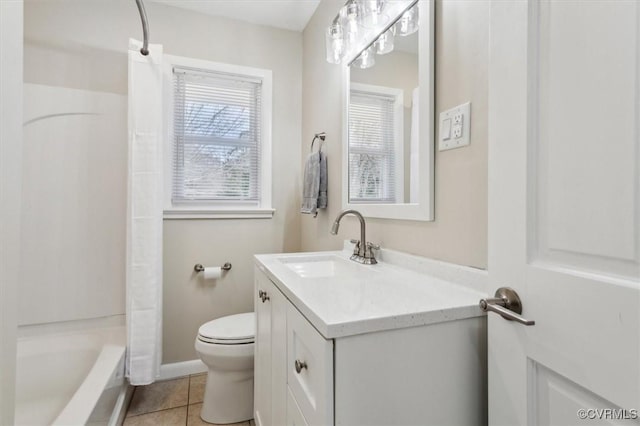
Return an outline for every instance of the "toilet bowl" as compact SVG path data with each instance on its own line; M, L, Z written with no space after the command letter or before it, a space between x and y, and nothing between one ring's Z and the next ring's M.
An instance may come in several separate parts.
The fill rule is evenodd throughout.
M220 424L235 423L249 420L253 418L253 381L254 357L255 314L251 312L223 317L206 323L200 327L195 343L195 348L200 358L206 365L208 369L204 398L200 417L206 422Z

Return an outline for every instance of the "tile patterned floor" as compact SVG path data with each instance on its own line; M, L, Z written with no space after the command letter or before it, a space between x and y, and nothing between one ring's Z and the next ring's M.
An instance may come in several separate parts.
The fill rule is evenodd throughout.
M161 425L172 426L176 425L195 426L208 426L212 425L201 420L200 415L206 379L206 373L177 379L159 382L146 386L137 386L135 391L124 422L124 426L150 426ZM238 423L227 426L255 426L254 420Z

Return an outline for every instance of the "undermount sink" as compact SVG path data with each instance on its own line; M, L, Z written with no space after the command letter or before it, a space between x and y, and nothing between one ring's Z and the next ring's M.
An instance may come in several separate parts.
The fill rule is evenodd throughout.
M311 278L332 277L338 275L349 275L356 274L362 271L361 266L341 257L332 254L332 255L296 256L279 257L278 260L302 278Z

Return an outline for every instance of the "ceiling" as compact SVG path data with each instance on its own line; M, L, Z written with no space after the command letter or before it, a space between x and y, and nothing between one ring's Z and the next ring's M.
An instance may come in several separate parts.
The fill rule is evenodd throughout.
M305 27L318 6L320 0L149 0L156 2L197 12L216 16L220 16L268 26L297 31L302 31Z

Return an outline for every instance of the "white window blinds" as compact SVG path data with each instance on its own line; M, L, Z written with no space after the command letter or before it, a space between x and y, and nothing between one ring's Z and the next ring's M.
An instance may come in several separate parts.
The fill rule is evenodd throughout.
M349 116L349 202L364 203L395 203L397 198L396 171L395 135L397 122L394 109L396 100L395 96L352 89L350 93Z
M195 203L199 202L245 204L258 205L260 201L260 173L262 113L262 80L254 77L177 67L173 68L174 91L174 137L172 199L174 203Z

